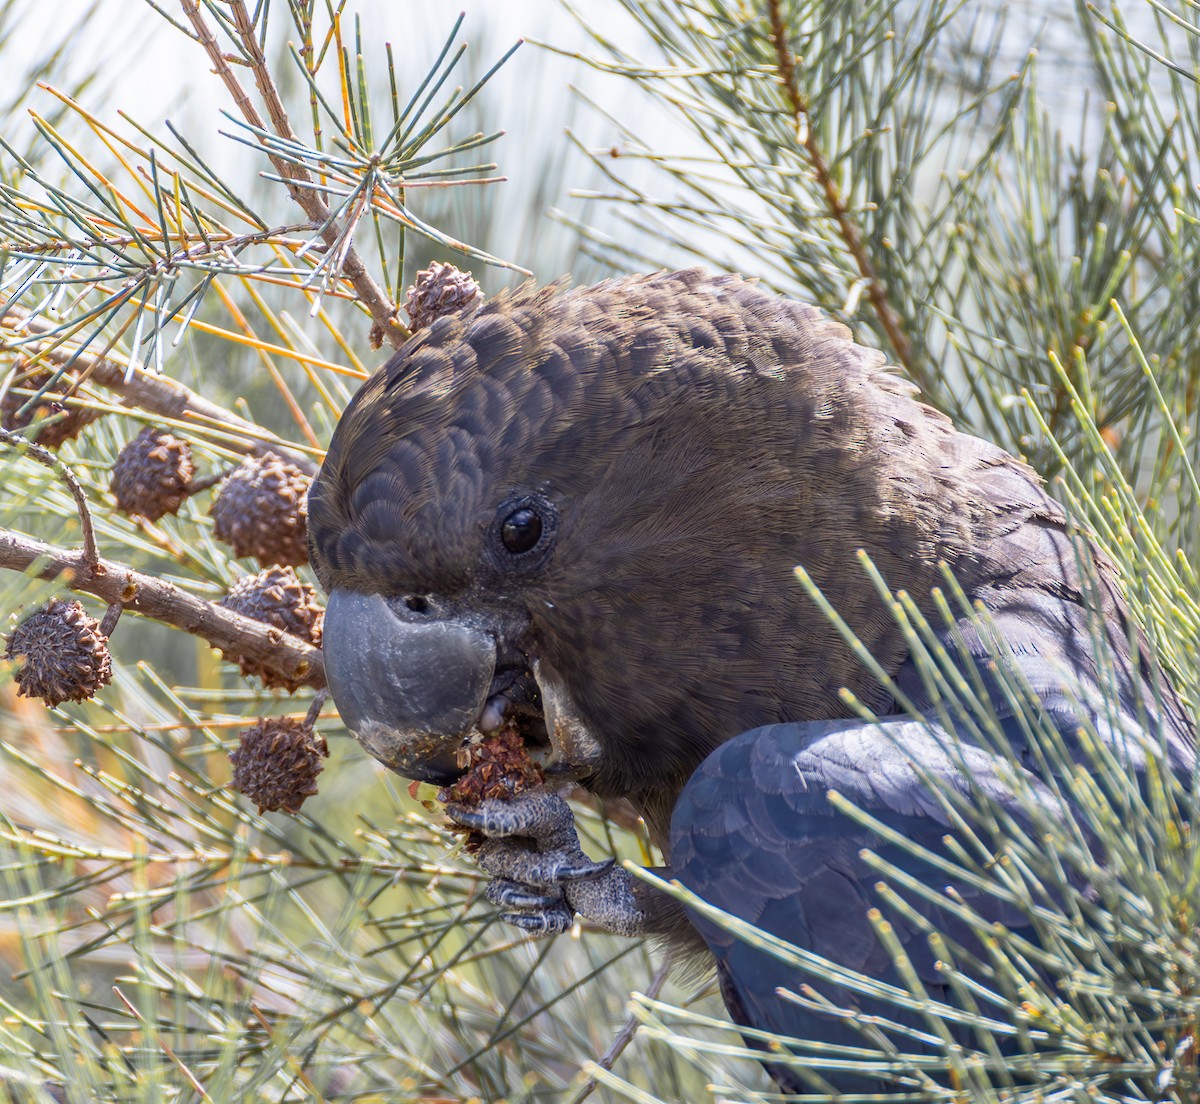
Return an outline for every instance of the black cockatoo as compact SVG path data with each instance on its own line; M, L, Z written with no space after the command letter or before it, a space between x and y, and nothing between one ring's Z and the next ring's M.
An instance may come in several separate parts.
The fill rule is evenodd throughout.
M806 980L621 869L585 857L555 782L575 781L603 798L626 797L642 814L674 877L707 901L796 945L879 979L893 972L867 918L877 878L859 856L878 839L829 805L830 789L934 852L948 828L927 776L1012 804L995 757L981 747L951 754L933 727L899 714L896 686L918 710L930 704L898 624L855 561L863 548L888 582L925 604L946 563L969 597L986 605L1009 656L1068 739L1088 720L1136 772L1161 748L1176 771L1192 767L1192 732L1176 697L1131 649L1125 606L1105 564L1088 592L1065 516L1028 467L992 444L957 431L836 321L739 278L690 271L623 278L576 290L524 288L436 322L403 345L346 407L308 501L312 563L329 596L323 643L330 688L346 725L371 754L406 777L446 784L460 773L458 750L473 732L496 729L510 715L548 773L548 787L450 814L487 837L476 856L507 919L537 934L564 931L578 914L617 933L659 935L713 952L727 1006L738 1023L803 1039L863 1045L860 1034L777 994ZM801 565L894 682L890 691L857 657L795 579ZM1120 716L1105 706L1088 607L1103 617L1115 666ZM981 660L977 674L994 691L996 678L971 620L944 631ZM921 935L899 932L931 991L940 986ZM853 716L842 688L884 720L869 725ZM794 1070L768 1066L785 1090L801 1087ZM1009 734L1019 759L1025 737L1016 723ZM993 694L998 716L1012 718L1004 694ZM921 876L915 858L892 857Z

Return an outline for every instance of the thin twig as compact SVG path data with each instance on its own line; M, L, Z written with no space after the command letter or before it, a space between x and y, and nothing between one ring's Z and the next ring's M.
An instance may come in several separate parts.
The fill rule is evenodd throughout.
M255 32L254 25L243 0L231 0L230 8L258 90L266 105L274 133L287 140L297 141ZM341 272L354 288L359 300L369 311L376 325L386 336L393 347L397 348L411 335L399 320L396 306L372 277L358 252L351 243L342 258ZM310 186L314 183L307 169L265 151L274 168L287 185L289 194L316 226L324 228L320 235L330 249L338 244L344 229L319 193ZM181 0L181 5L215 69L247 122L259 130L268 129L224 54L213 32L203 17L198 0Z
M100 559L93 524L84 490L70 467L51 451L15 433L0 427L0 439L31 458L49 467L68 487L75 501L81 525L83 546L83 563L88 577L97 572Z
M66 586L192 633L227 653L249 658L290 682L321 688L326 684L321 650L293 636L183 591L169 582L134 570L118 562L100 559L91 573L83 553L52 546L6 529L0 529L0 569L31 571L41 578L62 581Z
M107 638L110 638L118 622L124 607L121 602L112 602L109 605L100 623L99 630L100 634Z
M640 1027L641 1021L633 1014L632 1013L615 1037L610 1047L595 1064L605 1070L611 1070L617 1059L632 1041ZM668 955L659 966L652 978L644 994L650 1000L658 997L669 976L672 966L672 958ZM571 1100L569 1104L581 1104L598 1086L597 1078L589 1077L580 1090Z
M176 1054L170 1046L153 1025L148 1024L139 1010L124 994L119 987L113 985L112 990L136 1020L151 1031L156 1041L164 1053L178 1068L194 1089L204 1101L208 1101L212 1099L196 1076Z
M303 721L304 727L311 732L329 695L328 688L322 688L315 693L309 708Z
M187 497L191 497L209 489L225 480L238 468L230 467L195 480L187 486L184 492Z
M279 245L295 249L303 248L306 239L298 236L288 241L287 235L297 235L313 229L308 222L283 225L244 234L235 234L227 230L206 233L200 240L193 242L191 233L185 231L174 236L158 233L88 237L34 240L14 239L6 242L6 246L15 253L37 255L77 254L81 252L102 251L119 254L126 248L148 242L160 244L169 256L155 261L150 270L162 272L170 271L184 261L198 261L211 254L225 257L256 244ZM67 104L77 107L73 99L65 97ZM142 169L142 175L149 177Z
M798 140L805 150L815 176L844 243L866 285L868 299L900 364L926 394L934 394L932 382L913 360L911 343L903 328L902 321L888 299L886 290L865 247L858 227L842 198L819 143L811 119L807 99L800 90L795 61L788 45L788 35L779 0L768 0L768 5L779 76L787 94Z
M264 432L262 428L191 390L183 384L164 376L138 368L130 373L127 366L104 357L60 347L43 352L42 359L58 367L70 361L84 379L120 394L125 402L147 412L178 421L193 420L201 431L204 423L220 426L234 435L242 433L254 435L227 441L228 447L245 454L261 456L270 453L280 455L309 475L315 474L318 464L311 456L290 448L282 441L262 440ZM52 323L41 319L31 319L22 308L12 307L0 322L18 319L26 333L41 334L52 328ZM12 347L0 334L0 350Z

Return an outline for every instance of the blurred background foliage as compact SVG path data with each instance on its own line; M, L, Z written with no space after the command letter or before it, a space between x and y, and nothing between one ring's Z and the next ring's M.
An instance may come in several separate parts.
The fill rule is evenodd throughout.
M368 301L398 304L416 272L437 258L471 269L489 295L524 278L594 280L614 272L698 263L757 276L771 289L822 304L911 375L931 404L1033 461L1122 569L1134 608L1186 697L1197 683L1197 406L1200 378L1200 11L1193 0L1139 0L1129 9L966 4L947 0L599 0L574 14L550 2L444 15L427 8L327 0L70 5L74 26L13 0L0 0L0 46L9 71L0 110L0 386L18 420L42 411L38 395L74 386L49 421L81 408L100 415L58 451L85 490L102 555L215 602L255 566L214 538L209 489L155 523L121 514L107 488L118 450L148 424L188 438L201 476L218 476L247 454L272 446L312 468L348 396L405 333ZM0 683L0 1003L0 1096L21 1101L331 1101L770 1100L772 1088L729 1025L708 977L664 976L656 949L586 929L539 944L496 924L474 868L417 793L365 757L325 702L315 723L332 750L317 794L295 815L261 813L228 786L238 733L261 716L304 718L314 695L265 690L197 637L126 613L112 635L113 682L92 701L49 710ZM912 1099L1187 1100L1194 1084L1195 866L1187 796L1141 805L1130 795L1084 806L1109 833L1143 821L1117 888L1147 906L1125 963L1054 944L1079 986L1045 1005L1040 1082L1026 1089L976 1071L955 1090L915 1079ZM82 537L75 503L60 476L9 439L0 449L0 523L7 534L75 549ZM643 833L579 805L585 847L640 862L652 859ZM8 570L0 574L5 632L64 585ZM185 84L130 89L119 68L147 52L189 76ZM993 996L1005 1014L1028 1014L1029 994L1009 979ZM1098 908L1087 919L1096 934L1129 921ZM152 384L158 372L186 388L167 403ZM1020 847L1031 885L1048 873Z

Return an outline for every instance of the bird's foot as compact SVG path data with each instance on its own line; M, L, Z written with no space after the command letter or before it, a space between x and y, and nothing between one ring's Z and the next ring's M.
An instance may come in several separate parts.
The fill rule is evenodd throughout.
M505 909L500 918L536 935L552 935L571 928L576 914L614 933L632 936L645 935L648 916L633 890L633 878L610 859L595 861L586 856L580 846L571 809L558 794L540 790L508 801L488 800L473 808L450 804L445 811L454 822L485 837L474 855L480 867L495 880L487 886L487 898Z

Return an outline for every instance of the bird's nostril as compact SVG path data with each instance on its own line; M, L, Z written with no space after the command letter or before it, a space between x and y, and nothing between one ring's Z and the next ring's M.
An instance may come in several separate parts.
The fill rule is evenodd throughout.
M426 597L418 595L413 595L405 598L404 603L407 609L413 613L424 614L430 612L430 603Z

